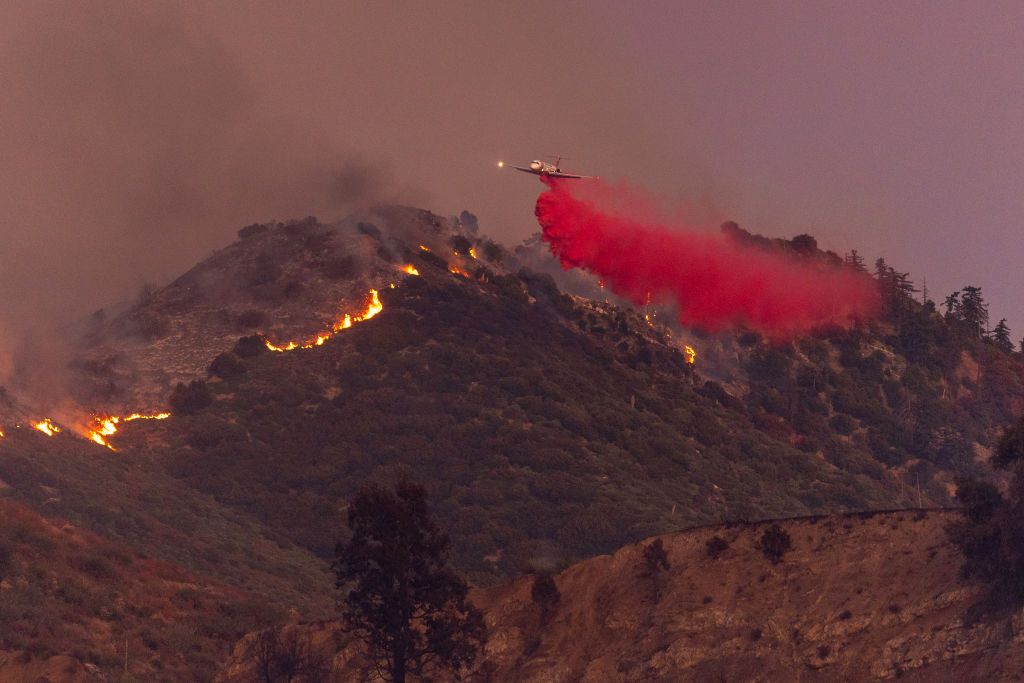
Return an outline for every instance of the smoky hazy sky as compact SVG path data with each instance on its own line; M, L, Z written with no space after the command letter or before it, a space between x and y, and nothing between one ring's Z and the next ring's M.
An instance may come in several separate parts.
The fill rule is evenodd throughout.
M1024 217L1024 3L743 2L585 3L518 2L312 3L3 3L0 10L0 328L9 336L133 296L144 282L163 283L230 240L245 223L310 215L329 220L360 204L398 200L450 214L465 208L478 213L484 230L512 245L537 230L532 208L540 185L528 176L496 168L497 159L521 162L561 151L569 168L644 187L666 198L704 202L751 230L779 237L811 232L823 247L842 252L855 247L872 260L880 255L940 297L969 283L983 286L995 321L1007 316L1018 339L1024 332L1021 272Z

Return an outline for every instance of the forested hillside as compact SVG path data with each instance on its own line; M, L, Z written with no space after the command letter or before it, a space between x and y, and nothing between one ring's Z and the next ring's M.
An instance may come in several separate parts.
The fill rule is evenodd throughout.
M537 243L509 252L480 234L471 215L451 220L399 206L328 225L312 220L245 227L238 240L167 287L150 291L121 315L94 315L74 341L70 394L81 410L168 409L170 419L121 424L108 449L77 436L87 419L66 418L63 431L51 438L25 426L40 404L3 397L0 406L0 494L47 518L66 520L125 549L167 562L211 586L237 589L239 605L263 604L264 612L246 612L247 625L295 609L302 618L320 617L334 609L326 563L344 530L345 505L361 484L407 476L426 485L440 525L452 535L455 566L476 585L491 584L529 568L556 568L655 535L706 523L950 504L957 475L994 476L985 461L1001 427L1024 411L1024 363L1003 325L990 325L981 291L969 286L937 306L881 260L874 271L885 303L882 315L848 330L830 329L805 338L768 340L744 329L713 335L673 324L671 310L627 307L582 274L561 275ZM25 610L0 610L7 650L31 649L39 656L64 652L52 626L32 627ZM38 588L30 543L10 545L8 604L65 598ZM808 235L790 241L759 238L735 230L733 239L846 268L864 269L860 258L822 252ZM182 666L205 672L235 632L193 632L197 644ZM103 612L96 618L111 626L119 617ZM119 572L95 579L110 588ZM153 638L171 638L165 624Z

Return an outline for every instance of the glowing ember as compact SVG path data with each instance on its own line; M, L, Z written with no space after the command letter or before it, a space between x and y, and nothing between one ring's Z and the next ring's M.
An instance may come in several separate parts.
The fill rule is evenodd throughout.
M368 320L382 311L383 307L376 288L369 291L369 300L366 308L362 313L357 315L345 314L332 325L331 331L321 333L311 340L301 343L292 341L284 346L278 346L265 339L265 346L271 351L280 352L290 351L298 348L309 349L321 346L336 333L349 328L355 323Z
M697 355L695 349L688 345L684 345L684 354L686 358L686 362L691 365L695 364L696 356Z
M422 251L430 253L429 252L431 251L427 246L420 244L419 247Z
M32 423L32 426L39 431L42 432L48 436L53 436L57 433L61 432L61 429L48 418L45 418L41 421Z
M420 274L418 270L411 264L406 264L402 269L402 271L410 275L418 276Z

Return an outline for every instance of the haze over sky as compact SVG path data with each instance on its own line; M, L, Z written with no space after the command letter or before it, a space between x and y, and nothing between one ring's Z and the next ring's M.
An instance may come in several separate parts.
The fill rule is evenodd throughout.
M0 8L0 183L0 329L20 331L132 297L144 282L164 282L230 241L245 223L314 215L327 220L364 201L399 200L449 214L468 208L479 215L484 230L512 245L537 230L532 207L540 186L529 176L495 169L497 160L521 162L556 151L572 158L563 166L644 187L662 196L710 203L751 231L789 237L806 231L840 254L853 247L927 282L933 300L967 284L982 285L994 319L1009 318L1016 340L1024 334L1022 282L1024 206L1024 4L1018 2L554 3L465 2L377 3L356 8L314 1L291 3L7 3Z

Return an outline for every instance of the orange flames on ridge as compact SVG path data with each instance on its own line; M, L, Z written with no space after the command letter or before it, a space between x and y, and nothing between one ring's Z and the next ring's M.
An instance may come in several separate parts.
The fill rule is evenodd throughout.
M50 418L45 418L40 421L31 423L33 428L51 437L62 431L60 427L53 423Z
M107 439L118 431L118 425L137 420L163 420L172 416L168 411L152 414L135 413L125 416L93 415L84 428L71 428L72 431L89 440L112 450L116 450ZM47 417L37 421L33 420L29 421L29 425L34 429L50 437L54 437L64 431L64 427ZM0 427L0 438L7 435ZM14 427L20 428L21 424Z
M355 315L345 313L333 324L330 331L321 332L313 339L304 343L290 342L284 346L278 346L265 339L266 347L273 351L282 352L300 348L312 348L323 345L327 340L342 330L350 328L355 323L368 320L382 311L383 307L377 289L371 289L367 296L366 308L360 313ZM170 411L151 414L133 413L126 416L114 416L103 414L94 415L89 418L85 428L81 430L73 430L94 443L116 451L108 439L118 432L120 426L125 423L137 420L163 420L171 417ZM48 418L29 422L33 428L51 437L62 432L63 428ZM418 271L410 264L402 270L411 275L419 275ZM0 438L5 437L5 432L0 427Z
M684 345L684 354L686 358L686 362L691 365L694 365L696 360L697 355L695 349L688 345Z
M93 442L113 450L113 446L107 441L107 437L114 435L118 430L118 424L138 420L162 420L170 417L170 412L163 412L149 415L135 413L124 417L116 416L93 416L86 436Z
M265 339L265 344L268 349L275 352L284 352L293 350L298 348L309 349L321 346L329 339L340 331L350 328L354 323L368 320L384 310L379 298L379 292L375 289L371 289L368 295L369 300L366 309L358 315L345 314L334 323L331 330L320 333L314 338L301 343L292 341L283 346L276 345Z

